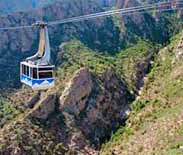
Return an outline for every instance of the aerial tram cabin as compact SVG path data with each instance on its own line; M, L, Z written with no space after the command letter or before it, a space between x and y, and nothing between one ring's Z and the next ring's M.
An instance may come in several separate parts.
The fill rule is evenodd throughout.
M22 62L21 61L20 68L20 79L22 83L30 87L34 90L45 90L54 87L55 81L55 79L53 75L53 71L55 66L50 64L50 54L51 56L50 48L48 31L47 26L45 23L40 22L35 24L40 27L40 35L39 48L37 53L33 56L28 58Z

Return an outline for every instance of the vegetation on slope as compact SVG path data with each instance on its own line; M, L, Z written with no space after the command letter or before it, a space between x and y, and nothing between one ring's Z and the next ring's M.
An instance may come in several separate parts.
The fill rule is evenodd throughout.
M182 104L183 100L183 81L182 77L183 73L183 67L182 58L177 58L177 53L183 49L176 50L179 39L182 33L173 38L170 45L160 51L156 58L143 90L142 93L132 105L132 111L126 125L121 127L112 137L110 141L104 145L101 151L101 155L129 155L134 154L145 155L149 154L164 155L182 155L183 137L182 112L183 106Z
M0 128L2 128L4 124L8 122L10 120L14 118L14 115L15 117L18 113L18 109L17 111L16 108L10 103L5 99L1 97L0 98Z
M1 131L0 136L0 142L1 140L0 147L0 154L10 155L10 154L14 155L15 154L31 154L29 155L36 154L47 154L52 155L50 154L56 155L60 155L66 152L66 151L62 143L59 143L55 136L52 133L45 130L44 126L38 122L36 123L29 120L25 120L22 122L16 122L10 126L9 125L8 132L8 133Z
M82 67L86 67L90 69L94 74L99 75L106 71L106 70L110 68L114 70L119 77L125 81L129 85L129 89L133 91L137 90L138 86L137 84L142 77L148 70L148 68L150 64L150 60L156 52L158 47L147 41L138 40L137 44L133 45L125 50L122 50L115 55L113 56L106 54L105 55L94 51L90 49L85 46L80 42L76 40L74 40L68 43L64 43L61 47L61 51L58 55L58 59L57 63L62 65L61 66L57 72L58 80L59 82L66 78L68 78L68 79L72 76L75 71Z

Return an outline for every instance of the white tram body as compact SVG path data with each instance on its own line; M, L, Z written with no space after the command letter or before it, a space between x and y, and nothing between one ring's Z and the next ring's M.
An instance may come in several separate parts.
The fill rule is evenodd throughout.
M25 61L23 62L21 62L20 71L20 81L25 84L29 86L34 90L43 90L48 89L54 87L55 83L55 79L53 75L53 70L55 66L53 65L37 65L31 64Z

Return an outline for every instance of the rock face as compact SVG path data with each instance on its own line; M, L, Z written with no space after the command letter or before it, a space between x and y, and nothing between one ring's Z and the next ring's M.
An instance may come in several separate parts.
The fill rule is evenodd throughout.
M153 54L150 54L150 55L140 61L136 66L136 72L134 76L135 77L132 77L133 80L138 91L141 87L143 87L144 83L144 78L147 73L149 69L149 66L150 68L152 62L151 61L153 57Z
M42 102L41 100L39 104L38 102L38 107L36 107L34 111L31 114L32 117L35 118L42 120L46 120L51 113L54 112L56 105L56 96L55 94L53 95L48 95Z
M130 94L124 82L119 79L111 69L107 70L102 76L93 78L91 74L88 69L83 68L76 72L74 76L71 80L67 85L60 99L60 111L63 112L65 123L71 136L69 139L71 146L80 146L79 149L84 149L90 145L84 141L90 141L95 147L99 147L100 145L106 137L110 137L110 133L117 128L120 122L123 121L125 113L129 110L129 104L133 99L133 95Z
M56 95L49 95L45 98L41 99L32 109L29 119L34 118L45 122L45 124L49 124L47 127L47 131L56 136L56 139L65 146L68 154L72 154L73 152L77 155L94 155L101 145L107 138L111 136L111 132L117 129L118 126L124 121L126 113L129 111L129 104L135 97L129 92L127 87L125 83L118 77L112 69L108 69L107 71L100 75L95 75L90 72L88 68L82 68L76 71L71 79L66 85L65 89L60 97Z
M87 104L84 111L80 114L80 118L78 118L78 122L82 122L81 123L82 128L81 129L92 141L96 146L99 146L100 144L105 138L106 137L110 136L111 131L115 130L116 128L123 119L122 115L124 114L129 107L128 106L132 99L133 101L133 96L129 93L127 88L124 82L119 79L112 70L107 70L101 77L99 77L98 82L96 82L95 88L90 95L90 98L88 98Z
M88 69L84 68L81 68L75 75L73 79L70 81L69 82L62 95L60 98L60 109L64 111L68 111L76 115L77 115L85 108L86 100L91 92L92 90L93 84L91 75Z

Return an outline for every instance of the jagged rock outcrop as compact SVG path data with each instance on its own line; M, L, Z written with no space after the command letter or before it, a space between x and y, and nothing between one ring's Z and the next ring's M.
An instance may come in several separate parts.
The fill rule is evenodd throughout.
M124 82L119 79L115 73L111 70L107 70L98 80L100 80L96 82L95 88L90 95L87 106L85 107L85 111L83 111L78 119L78 122L81 122L82 130L87 136L91 138L93 142L96 146L100 144L102 141L104 137L108 137L110 132L109 131L115 130L115 129L123 119L122 115L124 114L129 107L128 106L131 100L133 100L133 95L130 94Z
M67 85L67 86L62 94L62 95L60 98L60 109L64 111L68 111L75 114L75 115L79 115L80 112L85 108L86 104L86 100L90 94L92 90L93 86L93 83L91 74L87 68L81 68L75 75L73 79L71 79Z
M114 73L112 69L108 70L99 77L95 76L94 80L91 74L87 68L83 68L76 72L71 80L67 85L65 90L60 98L60 111L62 111L65 118L65 122L67 125L68 129L72 133L69 141L72 143L71 146L76 145L82 146L83 142L83 137L85 137L94 144L95 147L99 147L101 143L106 137L110 136L111 131L115 130L118 126L120 122L122 122L125 117L125 113L129 110L129 103L134 99L132 95L128 92L128 89L123 81ZM84 142L85 145L79 149L83 149L89 146L89 144ZM80 130L78 132L78 126ZM67 124L71 121L72 123ZM76 135L80 135L79 137Z

